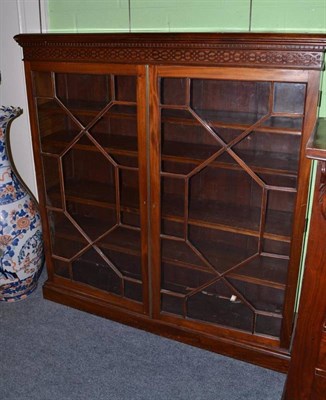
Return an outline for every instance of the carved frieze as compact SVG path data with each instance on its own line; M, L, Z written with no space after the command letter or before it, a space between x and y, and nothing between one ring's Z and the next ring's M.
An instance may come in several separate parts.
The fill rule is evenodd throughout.
M270 66L289 67L297 68L301 67L308 68L321 68L322 64L322 53L290 52L283 51L235 50L203 49L174 49L158 48L154 49L146 48L105 48L101 47L97 48L91 48L73 47L69 48L49 47L31 47L25 49L24 59L29 61L40 60L66 61L73 61L92 62L95 58L98 61L116 63L130 63L145 64L149 63L153 64L164 63L175 64L226 65Z
M120 41L118 35L81 35L61 35L62 40L60 41L60 35L49 36L40 34L40 40L28 40L28 35L20 35L16 38L24 49L24 59L28 61L37 61L94 62L95 58L98 62L144 64L170 64L220 66L246 66L290 68L321 69L323 65L323 53L325 45L321 39L315 43L307 40L299 42L295 41L291 42L285 37L284 42L280 39L267 41L264 36L254 35L247 40L240 35L232 36L230 40L218 34L205 38L199 35L188 35L181 40L173 35L123 35Z

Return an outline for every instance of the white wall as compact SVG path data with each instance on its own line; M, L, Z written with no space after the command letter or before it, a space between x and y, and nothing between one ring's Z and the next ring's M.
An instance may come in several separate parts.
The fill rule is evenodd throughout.
M30 190L36 195L37 191L30 129L29 125L28 110L22 56L22 51L19 45L14 41L13 36L19 33L41 32L41 21L39 7L39 0L0 0L0 68L2 80L0 87L0 105L7 105L20 106L23 110L23 115L16 119L11 128L11 147L15 165L19 173Z

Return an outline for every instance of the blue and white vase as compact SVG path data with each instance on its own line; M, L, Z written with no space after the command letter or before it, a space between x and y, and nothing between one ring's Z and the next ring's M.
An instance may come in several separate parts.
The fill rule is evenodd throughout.
M25 298L34 291L37 286L38 279L42 269L44 259L43 252L43 248L42 231L40 217L35 201L18 179L12 168L8 155L6 144L8 138L11 122L23 112L20 108L8 107L0 107L0 301L12 302Z

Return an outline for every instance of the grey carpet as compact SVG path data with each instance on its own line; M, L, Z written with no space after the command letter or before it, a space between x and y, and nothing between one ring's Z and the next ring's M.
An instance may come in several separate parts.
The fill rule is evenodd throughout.
M11 304L0 302L0 398L6 400L173 400L280 400L285 379L285 375L182 344L51 302L43 299L41 292L41 282L37 291L26 300ZM46 277L44 272L41 281Z

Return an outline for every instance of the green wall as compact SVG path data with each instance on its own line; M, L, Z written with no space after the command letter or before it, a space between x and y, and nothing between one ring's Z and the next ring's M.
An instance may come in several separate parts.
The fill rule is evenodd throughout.
M101 31L143 31L246 31L250 29L254 31L267 31L326 32L326 0L69 0L48 0L49 16L49 26L51 31L76 31L80 32Z
M69 0L48 0L49 32L151 32L155 31L166 32L196 31L200 32L225 31L265 31L310 32L326 33L326 0ZM319 115L326 117L326 77L323 86L324 95Z

